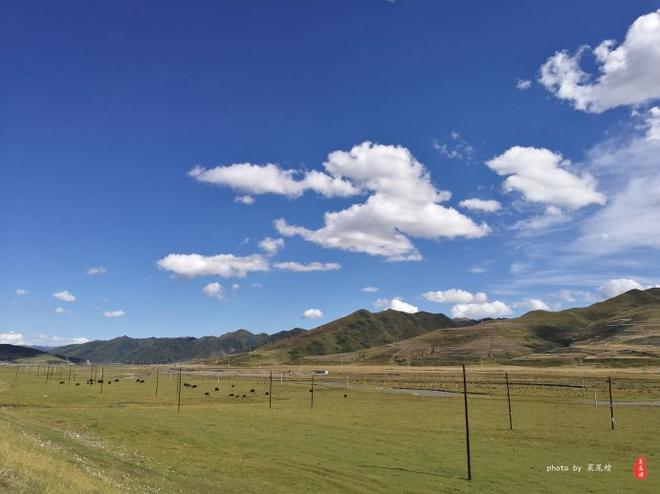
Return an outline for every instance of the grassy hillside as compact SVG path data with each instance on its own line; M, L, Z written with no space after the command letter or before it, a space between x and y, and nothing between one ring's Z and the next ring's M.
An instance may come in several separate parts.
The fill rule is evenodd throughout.
M16 363L60 363L67 360L66 358L59 355L54 355L41 350L29 347L12 345L10 344L0 344L0 361Z
M477 325L461 328L437 329L412 338L342 355L319 357L319 361L332 362L341 359L345 361L423 365L438 365L465 362L494 361L532 365L554 365L568 363L598 363L612 365L643 365L660 363L660 288L643 291L635 290L585 308L571 309L559 312L533 311L515 319L486 321Z
M268 340L269 336L265 334L254 334L246 330L239 330L221 336L166 338L152 338L136 339L125 336L106 341L94 341L82 344L60 347L55 350L58 354L86 359L94 363L164 363L177 362L248 351L262 344Z
M275 354L286 360L293 360L312 355L323 355L352 352L398 341L416 336L438 328L454 327L455 323L445 315L422 312L411 314L390 310L375 313L365 310L359 310L354 313L318 327L312 330L295 334L287 338L281 338L266 344L257 351L265 357Z
M308 331L300 328L268 335L241 330L217 337L157 338L135 339L125 337L54 349L59 354L87 359L92 362L161 363L188 361L211 363L228 363L230 358L232 365L263 365L298 362L302 358L328 363L360 362L425 365L437 365L481 361L493 361L533 365L584 362L606 363L610 365L640 365L660 363L660 288L644 290L634 290L585 308L577 308L557 312L533 311L514 319L486 320L481 322L453 320L444 315L422 312L411 314L390 310L375 313L361 310Z

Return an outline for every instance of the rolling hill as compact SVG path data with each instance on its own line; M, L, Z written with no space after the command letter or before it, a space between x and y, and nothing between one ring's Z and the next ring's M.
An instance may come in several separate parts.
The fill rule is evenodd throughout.
M361 351L331 356L318 356L315 360L328 362L341 360L357 362L424 365L445 365L465 362L492 361L522 365L557 365L569 363L595 363L613 365L637 365L660 364L660 288L645 290L634 290L585 308L578 308L555 312L536 310L517 318L485 321L469 327L437 329L412 338L374 347Z
M435 314L424 312L412 314L391 310L375 313L363 309L308 331L298 333L288 338L282 338L267 343L257 350L267 358L278 354L282 359L293 361L306 356L346 353L395 342L423 334L435 329L452 327L474 323L467 321L457 323L443 314Z
M0 344L0 361L15 363L59 363L66 362L67 358L61 355L57 355L38 349L30 347L7 344ZM69 359L73 362L78 362L80 359Z
M219 336L164 338L132 338L124 336L105 341L99 340L81 344L70 345L54 349L58 354L73 357L83 358L93 363L166 363L186 361L220 355L230 354L249 351L265 343L270 337L265 334L254 334L246 330L242 329Z
M360 310L311 330L298 328L269 335L240 330L220 336L134 339L126 336L107 341L97 341L53 349L54 354L86 359L92 362L165 363L188 361L207 363L226 362L229 355L233 365L298 363L300 359L327 363L342 362L423 365L444 365L485 360L526 365L556 365L565 363L588 362L622 365L660 364L660 287L646 290L633 290L592 306L555 312L536 310L517 318L479 321L453 320L444 315L421 312L411 314L390 310L375 313L365 310Z

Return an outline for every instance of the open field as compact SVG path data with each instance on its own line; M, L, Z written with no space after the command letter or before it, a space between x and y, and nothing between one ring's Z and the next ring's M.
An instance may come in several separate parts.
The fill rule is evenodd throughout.
M166 367L113 366L103 369L104 384L86 385L92 368L78 366L69 384L68 367L55 368L47 381L43 368L21 368L0 366L0 492L164 492L265 492L659 492L660 418L660 405L660 376L656 368L639 369L468 367L469 406L473 481L465 481L466 469L463 395L450 393L462 391L461 369L420 367L332 367L329 376L315 378L314 407L310 408L310 367L273 368L272 410L269 405L268 369L185 367L181 380L198 388L182 387L181 412L177 412L177 371ZM642 455L648 459L649 477L645 482L632 479L633 460ZM610 429L606 376L612 375L616 431ZM510 375L514 430L509 428L504 372ZM581 465L582 472L547 472L548 465ZM589 463L604 470L611 465L611 471L587 471ZM594 388L598 394L598 407L594 407ZM159 377L156 397L156 371Z

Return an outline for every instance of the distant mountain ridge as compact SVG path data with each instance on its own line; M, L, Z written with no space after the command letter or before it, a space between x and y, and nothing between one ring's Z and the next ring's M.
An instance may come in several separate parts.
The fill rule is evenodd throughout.
M351 362L425 365L439 365L488 360L528 365L557 364L576 361L647 363L660 363L660 287L646 290L633 290L591 306L555 312L536 310L517 318L478 321L451 319L445 315L420 312L413 314L390 310L374 313L363 309L310 330L298 328L269 335L240 330L219 336L133 339L126 336L107 341L96 341L52 349L52 353L89 360L95 363L165 363L191 361L206 363L220 363L230 356L232 364L241 365L297 363L301 359L323 362Z
M421 334L433 329L469 324L468 321L455 322L443 314L433 314L422 312L411 314L389 310L375 313L362 309L351 314L311 330L297 328L268 335L264 333L255 334L243 329L218 336L165 338L132 338L124 336L105 341L101 340L55 348L52 352L72 357L82 358L94 363L167 363L187 361L216 360L228 355L243 354L259 348L268 349L287 349L289 360L301 356L350 351L396 341Z
M0 344L0 361L16 363L61 363L67 361L67 357L62 355L45 351L34 347L22 346L7 344ZM72 362L79 363L81 360L77 358L68 358Z
M79 344L65 346L54 349L56 353L67 356L82 358L94 363L120 363L143 364L182 362L194 359L207 358L213 356L231 354L249 351L258 347L267 341L271 337L265 333L255 334L243 329L218 336L159 338L154 337L146 338L132 338L124 336L105 341L100 340Z
M349 352L395 342L416 336L432 330L474 324L474 321L454 321L445 315L420 312L412 314L391 310L375 313L363 309L308 331L301 332L290 338L268 342L258 350L263 352L285 350L291 360L311 355L323 355Z

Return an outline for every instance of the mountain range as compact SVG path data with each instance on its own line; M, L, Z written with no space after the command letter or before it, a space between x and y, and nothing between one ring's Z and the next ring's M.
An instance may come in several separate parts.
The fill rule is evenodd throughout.
M255 334L243 329L218 336L138 339L125 336L105 341L101 340L50 349L51 353L61 357L96 363L160 363L191 362L240 365L273 364L290 364L304 361L330 364L343 362L421 365L445 365L463 362L488 361L525 365L556 365L568 363L595 363L613 365L654 365L660 363L660 287L646 290L633 290L585 308L575 308L556 312L535 310L516 318L479 321L452 319L443 314L420 312L413 314L390 310L374 313L363 309L310 330L298 328L269 335L264 333Z

